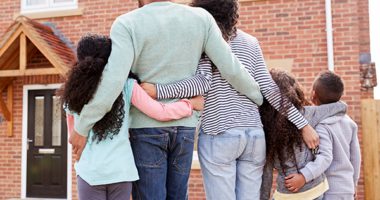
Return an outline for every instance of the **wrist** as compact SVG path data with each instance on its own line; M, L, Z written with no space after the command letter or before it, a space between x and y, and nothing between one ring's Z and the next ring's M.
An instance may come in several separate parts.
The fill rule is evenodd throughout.
M302 177L303 182L306 183L306 179L304 175L301 173L300 174Z
M85 127L81 126L81 123L77 123L75 124L74 122L74 132L81 136L86 137L87 137L89 132L90 132L90 129L87 127Z
M159 95L160 93L160 85L158 84L154 84L155 90L155 94L154 94L156 99L162 99L161 95Z
M307 120L305 118L305 122L304 120L301 124L300 123L298 127L300 131L301 130L302 131L308 129L306 128L311 128L311 126Z

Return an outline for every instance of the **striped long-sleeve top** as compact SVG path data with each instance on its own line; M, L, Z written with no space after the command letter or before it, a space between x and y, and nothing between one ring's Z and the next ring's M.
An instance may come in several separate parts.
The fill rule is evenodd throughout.
M206 58L201 60L196 75L190 78L175 83L163 85L156 85L158 99L177 98L185 98L198 95L205 95L205 107L202 116L201 127L206 134L216 135L234 127L262 127L261 119L259 113L257 105L245 96L241 94L237 91L225 80L217 69L212 69L210 61ZM235 38L231 40L230 44L232 51L246 68L259 85L261 92L271 105L278 109L282 100L281 99L280 91L278 87L272 79L266 66L258 40L254 37L240 30L238 30ZM307 121L295 107L291 106L287 112L288 119L300 129L307 125Z

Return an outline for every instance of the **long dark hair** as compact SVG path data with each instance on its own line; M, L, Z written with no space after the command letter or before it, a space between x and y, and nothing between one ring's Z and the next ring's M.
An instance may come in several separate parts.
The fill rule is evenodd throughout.
M69 72L68 76L66 81L58 93L60 94L62 103L71 111L80 114L84 105L88 103L92 98L97 89L99 83L105 66L107 64L108 58L111 52L111 42L110 37L92 34L92 35L89 34L81 38L77 47L77 62ZM97 140L99 142L109 136L112 140L112 136L118 134L122 125L125 114L124 107L124 102L122 94L120 94L114 103L111 110L99 121L93 126L94 135L93 140ZM129 77L139 80L132 72Z
M236 25L238 21L239 16L238 11L239 7L238 0L193 0L191 4L190 5L194 7L200 7L206 10L213 16L217 23L222 33L225 40L230 40L236 36L236 32L237 30Z
M279 87L281 94L280 107L279 112L265 100L263 104L260 108L261 119L264 126L267 148L267 162L273 163L276 158L278 158L282 167L285 162L291 159L296 163L294 153L294 148L298 148L302 149L302 135L300 130L298 130L296 126L287 119L287 111L291 104L292 103L299 111L303 110L303 106L310 104L305 97L303 90L294 77L283 71L271 70L270 73L273 79Z

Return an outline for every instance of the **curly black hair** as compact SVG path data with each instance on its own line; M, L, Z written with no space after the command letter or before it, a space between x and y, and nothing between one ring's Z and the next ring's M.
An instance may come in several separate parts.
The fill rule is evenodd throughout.
M191 4L190 5L194 7L200 7L206 10L213 16L217 23L222 33L225 40L228 41L236 37L236 34L237 30L236 25L238 21L239 16L238 12L239 8L238 0L193 0Z
M107 64L108 58L111 52L111 41L110 37L93 34L88 34L90 35L83 36L78 43L77 50L77 62L69 72L68 76L66 81L58 93L60 95L62 103L71 111L80 114L83 108L92 98L97 89L99 83L105 66ZM99 121L93 127L94 134L93 141L97 140L99 142L109 136L112 140L112 136L118 134L122 125L125 114L124 107L124 102L122 94L120 94L114 103L111 110ZM139 81L137 77L131 72L128 77L134 78Z
M303 106L310 105L309 101L306 98L301 86L297 83L296 79L286 72L272 69L270 73L273 79L280 89L281 95L280 109L278 111L265 100L263 104L259 109L265 133L267 148L267 162L273 163L276 158L278 158L282 167L287 160L292 160L296 163L294 152L294 148L298 148L302 149L302 143L303 141L301 131L292 123L287 118L287 111L291 104L292 103L299 111L303 110Z

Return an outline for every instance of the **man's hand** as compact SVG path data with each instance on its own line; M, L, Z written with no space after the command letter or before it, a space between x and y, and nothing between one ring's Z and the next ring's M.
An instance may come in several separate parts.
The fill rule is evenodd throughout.
M319 147L319 136L315 131L310 125L308 125L301 129L302 133L302 136L304 141L307 145L309 149L313 149L317 148L318 145Z
M285 178L285 185L289 191L293 192L294 193L298 192L305 184L306 182L305 177L301 174L291 174Z
M148 95L154 99L157 99L157 92L155 84L147 83L141 83L140 85L145 91Z
M204 107L204 100L203 96L197 96L195 97L194 97L190 99L189 99L193 107L193 110L202 111L203 111Z
M70 136L69 141L71 145L72 143L73 153L76 154L76 159L78 162L80 158L83 150L85 146L87 141L87 137L82 136L79 134L74 130L73 130L71 135Z

